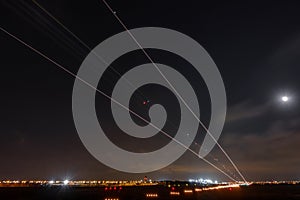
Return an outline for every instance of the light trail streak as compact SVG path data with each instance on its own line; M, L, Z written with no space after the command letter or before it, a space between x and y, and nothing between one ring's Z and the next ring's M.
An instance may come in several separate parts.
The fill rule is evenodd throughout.
M47 10L40 4L35 0L33 0L31 1L35 4L42 10L50 17L56 22L65 30L75 38L84 46L91 52L102 62L107 65L108 65L108 63L104 58L100 56L95 52L84 42L75 34L69 29L61 22ZM110 66L111 69L127 82L130 86L134 87L134 86L130 81L125 78L116 70ZM124 25L120 19L119 20L122 24L123 27L130 33L133 38L134 39L135 39L132 34L128 31L127 27ZM145 97L140 91L138 91L141 96ZM168 120L166 121L170 122L175 128L175 124L174 126L173 123ZM231 171L230 173L235 177L236 177ZM194 114L189 107L187 108ZM113 14L117 16L115 11ZM150 58L152 57L148 56L149 59L152 59ZM138 43L139 42L135 40L135 42L136 42ZM198 145L196 142L194 143L197 145ZM184 101L185 105L187 104ZM142 47L140 46L139 46L140 48ZM175 90L175 89L176 88L172 89ZM144 50L143 48L142 50Z
M40 4L35 0L32 0L32 2L36 5L43 11L51 18L57 23L65 30L70 34L76 39L85 47L103 63L113 70L119 77L124 79L127 83L128 84L133 88L135 88L133 84L128 80L124 77L116 70L110 65L109 64L104 58L99 55L91 48L82 40L68 28L55 17ZM138 93L144 98L142 99L146 99L146 98L138 89Z
M210 165L219 171L230 179L237 182L237 181L228 174L206 159L200 156L194 151L179 141L175 139L167 133L165 131L161 130L153 124L142 117L122 104L117 101L106 94L86 81L69 70L55 61L44 54L19 38L10 33L4 29L5 28L0 27L0 30L8 35L25 46L39 55L52 63L61 69L88 86L95 90L101 94L105 97L109 99L113 102L125 109L134 115L150 125L157 130L161 132L166 136L180 145L190 152Z
M143 52L145 55L158 71L160 74L173 90L175 93L177 95L187 108L197 120L199 123L203 128L209 135L220 149L224 154L233 166L240 176L244 181L245 182L247 182L243 175L242 174L233 161L230 157L218 142L213 136L208 129L204 124L192 110L187 104L185 100L183 98L177 91L174 87L162 72L158 67L156 64L145 50L141 45L136 39L127 27L123 22L118 16L116 13L105 0L102 0L106 6L108 8L118 21L123 27L134 41L139 47Z
M56 22L64 29L75 38L84 46L91 52L102 62L107 65L108 65L108 61L107 63L104 58L100 56L95 52L84 42L75 34L69 29L61 22L47 10L40 4L35 0L33 0L31 1L35 4L42 10L50 17ZM120 77L121 78L123 78L127 83L133 87L135 86L130 82L130 81L125 78L113 68L111 67L112 70L117 73ZM121 19L120 21L125 29L128 31L126 25L122 23ZM172 126L176 127L171 121L167 120L167 121L171 123ZM137 91L143 96L144 98L144 96L141 92ZM236 176L230 172L235 178ZM113 12L114 15L116 15L116 12ZM150 55L148 58L152 59L151 58ZM197 145L198 145L195 141L194 143ZM131 36L135 39L133 36L133 35ZM131 34L130 31L129 33ZM143 48L142 50L144 50ZM140 47L141 49L141 46Z

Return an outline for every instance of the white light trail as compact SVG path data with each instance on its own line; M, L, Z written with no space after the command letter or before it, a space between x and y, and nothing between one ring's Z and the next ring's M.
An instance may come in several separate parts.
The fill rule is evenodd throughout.
M102 0L107 7L119 22L127 32L130 36L143 52L145 55L158 71L164 79L169 85L172 88L175 93L184 104L187 108L197 120L199 123L208 134L213 140L220 149L224 154L233 166L240 176L244 181L245 182L247 182L243 175L242 174L233 161L230 157L218 142L213 136L208 129L204 124L192 110L187 104L186 102L169 81L156 64L145 50L141 45L136 39L127 27L123 22L118 16L116 13L105 0Z
M107 63L104 58L100 56L95 52L84 42L76 35L62 23L48 11L41 5L35 0L33 0L31 1L35 4L63 28L75 38L84 46L91 52L101 61L105 64L108 65L108 61ZM123 22L119 19L116 12L111 9L110 9L120 22L125 29L127 30L130 35L135 41L139 46L144 51L144 50L138 42L127 28ZM111 69L127 82L130 86L135 88L133 84L128 80L121 75L118 71L111 67ZM154 64L150 56L149 56L145 51L146 55L152 62ZM178 93L173 86L169 84L173 89L176 93ZM193 115L195 116L195 115L191 110L189 106L188 108ZM142 93L138 91L141 95L142 96L145 98L143 94ZM207 128L202 123L202 127L204 126L205 130ZM184 100L183 103L187 106L186 102ZM109 9L111 7L105 2L107 5ZM202 122L197 118L201 125ZM168 80L164 77L166 81L167 80L168 82ZM208 130L207 131L210 135L210 133ZM180 95L179 97L182 99L182 98ZM162 72L159 70L158 68L159 72ZM163 76L164 76L163 74L161 73ZM214 140L216 139L214 138L213 138ZM195 144L197 144L196 141ZM217 142L216 142L217 144L219 143ZM222 146L221 149L222 151Z
M161 130L153 124L142 117L122 104L117 101L106 94L89 83L66 68L50 58L41 52L25 42L7 31L1 27L0 26L0 30L30 49L42 57L49 61L55 65L75 78L76 78L85 84L98 92L115 103L142 120L150 125L157 130L161 132L166 136L180 145L207 163L219 171L230 179L237 182L237 181L228 174L209 161L202 157L194 151L179 141L175 139L167 133L165 131Z

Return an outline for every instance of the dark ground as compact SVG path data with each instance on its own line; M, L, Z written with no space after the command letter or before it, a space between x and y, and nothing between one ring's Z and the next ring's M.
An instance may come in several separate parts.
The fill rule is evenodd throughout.
M109 190L105 191L105 189L101 187L68 187L64 186L50 187L16 187L6 188L4 187L0 188L0 199L3 200L9 199L18 200L27 200L48 199L71 200L83 199L86 200L92 199L99 200L103 200L106 198L119 198L119 200L126 199L124 200L158 199L194 199L213 200L217 199L232 200L248 200L252 199L265 200L273 200L300 199L300 185L250 185L252 186L237 188L216 190L210 191L195 192L192 194L183 194L184 188L178 188L174 189L181 193L181 196L177 197L170 197L170 188L163 186L139 187L124 187L120 190ZM146 193L157 193L160 198L146 198Z

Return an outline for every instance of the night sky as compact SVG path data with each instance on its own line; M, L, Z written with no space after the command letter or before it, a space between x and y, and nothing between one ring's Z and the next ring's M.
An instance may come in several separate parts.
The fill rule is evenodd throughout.
M149 27L163 27L179 31L191 37L204 47L216 63L224 81L227 95L227 116L224 129L219 141L248 180L300 180L300 174L300 114L299 110L300 80L300 3L296 1L242 1L210 1L210 3L198 1L120 1L112 0L108 2L128 28ZM79 139L73 120L72 111L72 93L74 78L1 31L0 35L1 49L1 76L0 81L1 97L0 111L0 179L138 179L146 175L154 179L186 179L199 177L226 180L228 179L215 169L188 152L171 165L155 172L144 174L132 174L119 172L102 164L89 154ZM1 1L0 8L1 17L0 22L1 27L28 43L76 74L85 57L89 54L89 50L31 1ZM60 0L50 1L38 0L41 5L92 49L107 38L125 30L101 1L70 1ZM154 103L161 103L169 113L168 120L173 123L166 125L165 130L174 135L180 119L178 112L178 102L172 93L164 88L155 85L151 87L142 87L132 98L131 105L136 111L147 118L147 109ZM151 151L164 145L168 142L167 138L156 137L143 142L122 135L112 122L107 110L109 102L99 94L96 97L96 107L101 123L108 131L108 137L115 143L127 150L138 152ZM201 111L201 118L207 126L210 113L210 102L206 87L200 76L195 75L187 62L170 53L162 51L150 50L149 54L157 62L166 64L175 68L186 67L181 72L191 81L199 99ZM121 57L112 64L120 74L136 65L149 62L140 50ZM237 176L236 172L219 149L216 147L206 158L230 174ZM119 76L108 70L98 86L102 90L109 93ZM195 142L201 143L205 131L199 128ZM290 101L284 103L279 100L282 95L290 96ZM150 99L150 105L143 106L142 101ZM134 121L141 126L146 124L132 117ZM194 143L190 149L200 149Z

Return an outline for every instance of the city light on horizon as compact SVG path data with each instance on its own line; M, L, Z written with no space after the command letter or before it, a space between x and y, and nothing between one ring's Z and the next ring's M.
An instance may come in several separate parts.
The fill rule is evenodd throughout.
M64 180L63 184L64 182L64 185L68 185L69 184L69 180Z

